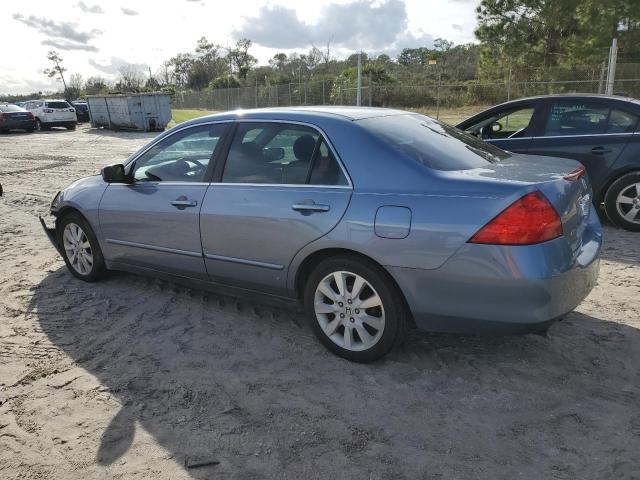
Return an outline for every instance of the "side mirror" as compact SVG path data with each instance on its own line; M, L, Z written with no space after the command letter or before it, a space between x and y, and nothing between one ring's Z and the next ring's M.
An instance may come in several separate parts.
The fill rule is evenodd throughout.
M503 125L498 122L495 122L491 124L491 131L492 133L496 133L501 131L503 127L501 126Z
M128 179L125 174L125 170L123 164L113 164L102 168L101 173L103 180L108 183L128 183Z
M277 161L283 159L285 155L285 151L284 148L278 147L273 147L271 148L265 148L263 149L264 155L269 161Z

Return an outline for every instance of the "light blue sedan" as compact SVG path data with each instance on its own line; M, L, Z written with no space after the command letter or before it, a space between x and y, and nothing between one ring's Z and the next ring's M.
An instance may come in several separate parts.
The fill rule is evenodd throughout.
M458 332L541 330L576 307L592 289L598 276L601 229L584 169L573 160L512 154L423 115L388 109L336 107L308 107L227 112L183 123L157 137L123 163L105 167L99 175L79 180L55 196L50 207L56 226L42 225L74 276L86 281L96 281L112 269L152 275L236 295L257 294L279 301L302 302L312 330L326 347L349 360L367 362L379 358L400 342L406 329L413 326L435 331Z

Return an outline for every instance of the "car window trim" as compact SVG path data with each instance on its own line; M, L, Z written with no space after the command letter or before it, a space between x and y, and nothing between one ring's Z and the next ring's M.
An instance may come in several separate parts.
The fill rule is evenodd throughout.
M236 125L231 135L225 152L220 156L219 161L220 166L216 170L213 180L211 182L212 185L225 185L248 186L256 187L260 186L269 187L306 187L346 189L353 190L353 184L349 175L334 147L323 130L316 125L306 122L295 120L261 119L248 118L246 119L237 119L232 122ZM239 123L274 123L296 125L304 126L312 129L319 133L320 138L324 140L331 151L348 183L348 185L320 185L298 184L291 184L279 183L275 184L255 183L222 182L222 176L228 157L229 150L231 146L231 142L236 133Z

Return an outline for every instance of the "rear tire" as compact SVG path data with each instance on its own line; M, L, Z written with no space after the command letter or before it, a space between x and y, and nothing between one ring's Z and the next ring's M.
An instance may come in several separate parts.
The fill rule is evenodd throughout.
M609 188L606 193L604 201L605 211L612 223L626 230L636 232L640 231L640 172L632 172L624 175L615 181Z
M40 120L41 119L36 119L35 128L38 131L44 131L49 130L49 127L45 126Z
M63 216L57 224L56 232L63 258L68 269L75 277L87 282L94 282L104 277L107 271L102 253L96 237L88 222L79 214L74 212Z
M304 305L308 321L314 333L323 345L335 354L351 361L366 363L374 361L382 357L403 340L408 322L405 304L401 294L386 272L372 262L343 256L336 256L323 261L312 271L305 286Z
M76 125L69 125L71 126L67 126L66 129L71 131L76 130Z

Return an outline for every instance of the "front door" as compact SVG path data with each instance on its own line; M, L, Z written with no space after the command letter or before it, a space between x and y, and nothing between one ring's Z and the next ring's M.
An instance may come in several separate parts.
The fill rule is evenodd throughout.
M347 208L352 190L345 172L327 142L317 130L308 126L275 122L239 122L224 167L206 194L201 212L202 243L207 270L212 281L258 290L278 295L286 295L286 275L291 260L302 247L326 234L337 224Z
M609 173L613 165L625 147L634 131L639 118L631 113L611 107L604 103L575 99L573 100L555 100L551 102L547 111L544 130L541 135L533 138L529 148L530 154L569 158L581 162L585 167L595 191L600 189L602 183L609 177Z
M225 124L218 123L189 127L165 138L137 158L129 168L132 184L110 184L102 197L99 214L101 231L104 239L104 255L107 260L143 267L180 275L205 279L206 275L200 239L199 214L208 184L209 165L219 140L225 129Z

